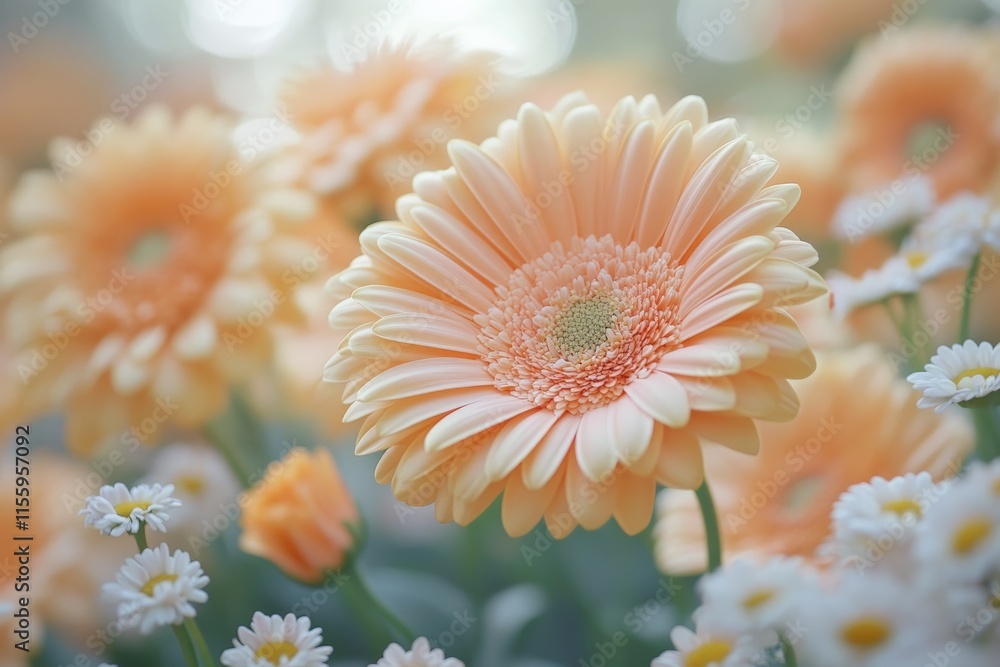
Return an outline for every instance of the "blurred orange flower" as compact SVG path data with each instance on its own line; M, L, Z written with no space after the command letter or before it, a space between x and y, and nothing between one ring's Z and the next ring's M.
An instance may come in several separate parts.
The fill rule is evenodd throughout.
M1000 162L1000 75L997 70L998 43L996 30L950 26L909 29L890 33L886 38L874 38L859 49L838 85L842 119L842 161L852 191L866 191L899 178L913 179L923 173L932 179L940 199L962 190L977 190L992 179Z
M411 180L417 172L447 166L446 142L455 137L478 139L493 131L500 118L488 112L503 81L491 68L491 55L484 53L459 53L452 42L445 40L417 44L412 41L385 43L369 52L347 70L329 66L302 73L287 83L281 95L291 122L304 139L288 156L289 172L320 194L341 199L348 215L355 218L374 214L391 216L397 196L411 191Z
M272 324L302 320L292 290L300 280L292 269L329 253L321 247L324 241L307 233L317 208L313 195L272 183L254 163L240 161L228 119L196 108L175 121L162 107L150 107L129 127L105 119L94 125L91 143L53 142L54 171L28 173L11 198L11 224L20 235L0 252L0 291L10 299L5 313L6 337L14 349L27 412L33 415L58 407L67 411L67 439L74 452L87 455L114 437L155 441L164 422L195 428L225 408L230 384L254 374L270 361Z
M327 571L338 568L346 561L356 543L349 526L361 520L355 504L330 453L323 448L310 452L297 447L278 463L246 495L240 520L242 531L239 542L243 550L271 561L293 578L307 582L321 581Z
M937 479L956 473L972 446L974 434L964 415L954 412L939 414L916 408L917 395L873 345L845 351L819 353L817 370L810 378L794 383L802 404L799 414L791 423L760 423L761 453L756 459L718 448L706 457L706 474L714 494L726 559L784 554L811 558L829 533L832 505L848 487L879 475L889 478L909 472L928 471ZM693 493L670 489L662 493L658 502L661 517L656 528L656 557L662 570L675 574L698 573L705 569L704 525Z

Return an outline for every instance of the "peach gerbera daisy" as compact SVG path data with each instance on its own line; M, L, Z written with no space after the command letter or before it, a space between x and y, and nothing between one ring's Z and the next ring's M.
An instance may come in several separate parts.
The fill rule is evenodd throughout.
M916 408L917 393L898 377L882 353L872 345L849 350L821 352L817 370L809 379L794 383L801 400L800 414L790 423L760 425L761 455L754 459L717 448L706 460L706 474L715 496L726 560L742 556L760 558L780 553L811 558L830 533L830 515L834 502L853 484L866 482L876 475L890 478L910 472L929 471L937 480L955 473L971 449L975 435L964 415L954 413L938 414ZM694 494L669 489L660 496L660 520L656 528L656 555L660 567L671 574L696 573L704 570L704 527Z
M10 242L0 255L0 289L10 299L5 314L6 337L17 352L16 367L24 387L25 408L34 415L59 407L67 412L67 441L77 453L90 453L110 438L152 441L164 423L196 428L225 407L230 385L269 362L271 324L299 318L287 271L314 255L315 247L297 234L316 210L312 194L271 185L252 164L240 162L228 120L196 108L175 121L162 107L150 107L129 127L102 120L92 132L96 139L79 163L56 162L55 171L28 173L11 199L11 224L21 237ZM53 155L64 156L66 146L56 143Z
M331 65L305 72L286 83L281 98L296 129L303 135L303 141L287 156L290 173L320 194L343 199L346 212L355 215L371 215L372 204L382 214L390 215L396 198L408 190L413 175L423 170L447 166L446 141L456 137L480 139L500 120L484 112L501 83L487 54L458 53L450 40L417 43L408 39L400 42L384 42L368 51L346 70Z
M503 523L512 536L527 532L543 517L560 537L577 524L592 530L614 517L629 534L643 530L652 515L656 482L692 489L702 482L702 442L713 441L753 454L758 445L754 419L789 419L797 404L786 378L807 376L813 369L813 354L782 306L808 301L825 292L824 282L806 266L817 260L814 250L778 224L798 197L797 185L777 185L762 189L777 167L772 159L757 154L732 119L708 124L704 101L692 96L663 112L654 97L623 99L606 119L581 96L569 96L549 114L529 104L480 147L460 140L448 144L454 167L416 177L414 193L397 202L398 221L377 223L361 234L363 254L333 282L333 288L352 295L331 312L331 325L353 329L327 367L326 379L344 383L349 420L364 418L357 452L384 452L375 477L411 506L436 503L438 519L467 524L503 492Z
M842 158L852 190L865 191L900 178L911 179L923 173L930 177L940 198L945 198L960 190L975 190L990 181L1000 162L1000 79L995 66L998 51L993 30L952 27L946 28L925 28L894 32L885 38L875 38L860 49L838 84L843 126Z

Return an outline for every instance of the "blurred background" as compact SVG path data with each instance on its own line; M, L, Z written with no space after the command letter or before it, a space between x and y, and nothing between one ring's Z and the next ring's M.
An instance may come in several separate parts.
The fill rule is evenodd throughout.
M985 24L995 20L991 4L976 0L405 0L6 0L0 14L0 194L11 189L26 169L49 167L48 146L57 135L81 141L98 118L109 116L128 122L151 104L162 103L179 112L198 104L236 116L244 130L272 110L280 84L304 69L327 63L345 68L381 38L451 35L459 48L489 49L500 55L496 67L504 83L496 101L498 118L510 117L525 99L550 107L564 94L581 88L606 111L622 96L655 93L664 104L690 93L704 96L714 117L738 115L767 152L792 155L821 171L827 155L811 143L831 140L834 105L826 103L856 44L911 22L958 21ZM629 539L614 525L554 542L543 527L519 540L504 535L496 505L467 529L436 523L432 510L407 508L373 480L374 458L353 456L353 433L332 434L320 424L329 417L322 406L264 417L266 434L252 455L260 467L291 447L329 444L370 527L361 565L379 595L420 633L473 667L535 667L645 664L668 646L667 631L695 606L689 580L661 575L654 564L652 529ZM199 614L213 650L221 651L254 611L308 613L334 648L333 666L364 666L378 657L337 595L291 583L274 566L240 552L232 516L211 528L196 522L196 530L222 533L198 556L211 578L209 602ZM99 665L162 667L178 664L171 635L159 632L150 639L118 633L87 604L98 592L84 588L77 603L93 630L70 614L47 616L43 647L32 655L32 665ZM73 501L59 503L68 488L110 464L106 453L73 461L67 453L60 416L32 416L36 465L66 470L46 491L65 516ZM145 475L156 452L141 450L116 466L115 481L136 481ZM804 185L804 199L814 197L815 223L824 225L840 197ZM80 556L35 563L39 579L49 566L73 581ZM54 582L46 584L57 607L75 588ZM618 631L627 639L610 649L605 646ZM497 124L491 121L476 140L490 136ZM51 547L64 554L80 542ZM247 385L245 394L268 393ZM799 234L809 237L808 220Z

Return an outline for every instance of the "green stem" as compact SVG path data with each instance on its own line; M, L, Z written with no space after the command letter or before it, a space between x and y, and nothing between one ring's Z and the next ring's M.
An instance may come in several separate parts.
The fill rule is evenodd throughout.
M140 554L148 548L148 541L145 533L146 525L144 521L140 523L140 528L134 535L135 540Z
M917 335L920 331L921 308L918 294L908 294L903 296L905 326L907 334L906 342L910 343L913 347L916 355L912 365L915 370L920 370L929 360L928 347L930 340L925 331L924 342L918 346L916 342Z
M193 618L186 618L183 625L188 635L191 639L203 667L215 667L215 657L209 648L201 632Z
M972 285L977 273L982 254L976 252L966 276L963 294L963 302L958 341L963 342L969 338L970 323L971 317L972 289Z
M784 659L784 664L788 667L797 667L798 665L794 648L784 635L781 635L781 642L782 652Z
M983 462L988 462L998 457L998 447L1000 447L1000 437L991 413L991 409L987 407L970 408L976 428L977 442L977 455Z
M900 337L903 338L905 334L904 326L905 316L902 321L895 314L892 307L892 297L889 297L881 302L889 318Z
M171 625L181 649L186 667L199 667L198 661L192 645L190 637L183 627L179 625Z
M254 474L248 465L245 457L237 445L229 435L224 422L214 420L205 425L203 432L207 438L215 447L225 459L242 486L247 489Z
M722 565L722 551L721 538L718 519L711 492L706 481L695 491L703 517L705 528L708 559L708 573L715 570Z
M396 640L402 642L406 646L411 645L416 638L415 634L407 625L376 597L361 575L356 566L349 566L347 573L346 586L354 592L354 598L362 603L359 609L363 614L368 611L375 611L380 623L387 627L394 636Z

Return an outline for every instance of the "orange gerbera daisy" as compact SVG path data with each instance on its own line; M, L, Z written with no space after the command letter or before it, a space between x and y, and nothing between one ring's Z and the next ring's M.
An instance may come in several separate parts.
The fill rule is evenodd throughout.
M813 369L813 354L782 306L808 301L825 292L824 282L806 266L818 259L812 248L778 225L798 197L797 185L778 185L762 189L775 171L774 160L758 155L732 119L708 124L704 101L692 96L663 112L654 97L623 99L607 118L580 96L570 96L548 114L529 104L480 147L460 140L448 144L454 167L415 178L415 191L397 202L399 221L374 224L361 235L362 253L334 284L350 297L331 312L332 325L353 329L327 367L327 380L344 383L349 420L364 418L357 452L384 452L375 476L408 505L436 504L438 519L469 523L503 492L503 522L510 535L525 534L543 517L559 537L578 524L592 530L614 517L629 534L644 529L652 513L656 482L692 489L702 483L702 442L713 441L753 454L758 445L754 419L789 419L797 406L786 377L806 377Z
M852 190L865 192L896 179L926 173L932 180L941 199L961 190L976 190L991 180L1000 162L1000 81L995 65L998 52L995 32L990 29L952 28L925 28L894 32L883 38L874 39L859 50L838 85L843 125L842 158Z
M719 448L706 458L706 474L714 492L726 559L786 554L811 558L829 534L832 503L853 484L867 481L877 475L889 478L910 472L929 471L937 480L955 473L972 447L975 434L961 413L937 414L916 408L917 393L893 371L884 354L872 345L852 350L820 353L817 371L808 379L794 384L801 400L801 413L790 423L761 425L761 455L753 459ZM705 571L704 525L694 494L669 489L660 496L660 520L656 528L656 557L665 572L686 574Z
M270 358L270 324L300 317L292 293L295 266L316 255L317 245L297 235L316 210L312 195L272 185L250 164L239 162L229 120L195 109L174 122L161 107L151 107L129 127L103 120L93 129L94 144L77 146L56 142L53 147L54 171L27 174L12 198L10 223L22 237L7 244L0 256L0 288L10 299L4 315L8 342L15 348L26 411L34 415L57 407L67 412L67 441L77 453L90 453L111 437L151 441L164 423L196 428L225 407L230 384L260 369ZM75 152L79 161L66 159Z
M295 128L303 135L303 140L287 158L290 172L320 194L342 199L346 210L355 215L371 215L372 204L380 214L391 215L396 197L410 190L410 182L417 172L447 165L446 142L455 137L480 139L492 131L499 119L484 112L501 83L491 65L491 55L458 53L454 44L447 40L418 44L411 41L384 43L368 52L348 70L328 66L303 73L287 83L281 97Z

